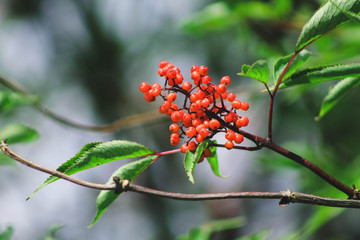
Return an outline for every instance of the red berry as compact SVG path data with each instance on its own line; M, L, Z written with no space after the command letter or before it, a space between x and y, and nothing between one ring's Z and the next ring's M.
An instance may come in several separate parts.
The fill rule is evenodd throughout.
M166 61L164 60L160 62L159 67L159 68L163 68L164 67L168 64L170 64Z
M204 76L208 74L208 67L206 66L201 66L200 65L199 70L200 75Z
M236 96L234 93L229 93L227 97L227 100L231 102L235 100Z
M151 94L148 92L144 94L144 97L146 101L151 102L155 101L156 99L156 97Z
M236 109L240 109L241 105L241 102L237 99L236 99L232 101L231 106Z
M241 104L240 109L244 111L247 111L249 108L249 104L246 102L241 102Z
M142 82L139 87L139 90L144 93L148 92L151 88L151 85L146 82Z
M191 69L191 73L195 71L198 71L199 70L199 66L195 65L193 65Z
M203 84L207 85L211 83L212 80L210 76L206 76L202 77L202 84Z
M230 150L231 149L234 147L234 143L232 141L228 141L225 143L225 147Z
M204 141L204 137L202 135L198 134L197 134L195 139L196 141L196 142L200 143Z
M174 133L178 133L179 129L180 129L178 124L174 123L170 125L169 128L170 132Z
M244 138L244 136L240 134L235 134L234 142L238 144L241 144L239 143L243 142Z
M218 130L216 129L220 128L220 122L218 121L219 120L213 119L209 121L209 127L213 130Z
M185 152L190 149L188 147L187 144L183 144L180 148L180 149L182 153L187 153Z
M242 117L238 120L240 124L240 125L244 127L248 125L249 121L249 119L245 116L243 117Z
M225 85L229 85L230 83L230 77L228 76L223 76L220 81L221 83Z
M196 144L194 141L190 141L188 144L188 148L191 152L192 151L196 150L197 145Z
M174 138L170 138L170 141L171 145L175 146L175 145L179 144L180 140L180 138L178 137L172 137Z
M194 71L191 73L191 77L194 81L195 85L199 85L198 84L201 78L200 73L198 71Z
M202 128L198 131L200 135L204 138L208 137L209 135L209 130L206 128L204 127Z
M168 94L166 98L168 102L169 101L171 103L176 100L177 96L177 94L173 92L172 92Z
M218 94L222 94L226 92L227 89L226 88L225 84L220 84L216 86L216 90Z
M226 135L225 133L225 138L230 141L233 141L235 138L235 132L229 129L228 128Z
M189 91L191 89L192 85L190 82L186 81L185 80L182 84L182 88L187 91Z
M196 129L193 127L189 127L185 132L186 135L191 138L191 137L195 136L196 132Z
M205 108L207 108L210 104L210 100L208 98L204 98L201 102L201 106Z

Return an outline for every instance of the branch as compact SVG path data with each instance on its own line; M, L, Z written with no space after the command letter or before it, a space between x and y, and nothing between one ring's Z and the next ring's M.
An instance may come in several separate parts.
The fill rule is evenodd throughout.
M55 121L65 125L71 127L79 129L87 130L99 132L114 132L126 127L131 127L146 123L158 121L163 118L163 116L155 113L158 111L153 111L134 115L123 118L109 124L98 126L88 125L76 122L66 118L54 112L48 108L38 101L34 102L32 100L32 106L37 110L42 113L49 118ZM15 92L23 97L29 101L31 93L20 85L14 81L0 75L0 84Z
M346 199L330 198L307 194L288 191L274 192L238 192L216 193L192 194L177 193L162 191L141 186L134 184L130 185L129 181L125 179L123 180L115 177L114 180L117 184L99 184L81 180L61 172L44 167L34 163L18 155L10 149L6 143L3 141L0 147L4 154L21 163L22 164L32 168L52 175L82 186L100 190L113 190L119 193L125 191L130 191L158 197L162 197L177 200L199 201L208 200L217 200L233 198L238 199L250 198L251 199L280 199L279 205L282 206L292 203L299 203L332 207L351 208L360 208L360 201L352 199Z

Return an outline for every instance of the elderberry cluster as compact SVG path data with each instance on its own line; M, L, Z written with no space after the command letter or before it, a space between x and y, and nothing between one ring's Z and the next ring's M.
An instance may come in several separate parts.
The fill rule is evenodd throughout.
M172 64L166 61L160 61L158 74L166 79L163 87L158 83L150 84L146 82L142 82L139 87L139 90L144 93L144 98L149 102L155 101L157 97L161 97L164 101L159 108L159 112L163 114L169 115L173 122L169 128L171 134L170 139L170 143L174 146L179 144L181 138L188 137L187 141L181 146L181 150L184 154L187 150L194 151L197 147L197 145L206 139L210 139L216 134L224 131L226 140L225 147L230 150L234 147L234 143L239 144L244 140L243 135L236 133L226 126L232 126L238 128L248 126L249 120L246 116L239 116L238 110L246 111L249 107L249 103L238 100L235 94L227 92L227 87L230 83L230 77L226 76L222 77L219 85L211 84L212 80L208 73L208 67L193 65L191 69L191 73L192 83L188 81L183 81L183 77L179 69ZM184 95L182 107L174 103L178 97L178 93ZM205 155L211 154L210 151L205 151ZM227 124L220 124L224 121ZM220 123L219 119L223 119Z

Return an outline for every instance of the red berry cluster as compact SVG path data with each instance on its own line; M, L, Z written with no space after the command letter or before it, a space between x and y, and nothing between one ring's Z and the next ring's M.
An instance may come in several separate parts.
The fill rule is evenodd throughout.
M166 79L163 87L158 83L150 84L143 82L139 85L139 90L144 93L144 98L150 102L154 101L160 96L164 101L159 108L159 113L168 114L173 122L168 129L171 131L170 142L174 146L180 143L180 138L187 136L188 140L181 146L181 150L184 154L188 150L194 151L197 147L197 145L206 139L210 139L216 134L220 132L225 133L226 142L225 147L232 150L234 143L239 144L243 141L244 137L228 128L229 125L238 128L248 126L249 120L246 116L239 116L237 111L241 110L245 111L249 109L249 104L236 99L236 94L227 92L227 86L231 83L229 75L222 77L219 85L211 84L212 80L208 73L208 67L193 65L191 69L191 77L194 82L184 81L179 69L172 64L166 61L160 61L158 74ZM182 107L174 103L179 94L185 95ZM226 124L224 125L217 119L223 119ZM227 100L230 103L226 105ZM207 154L210 154L208 150Z

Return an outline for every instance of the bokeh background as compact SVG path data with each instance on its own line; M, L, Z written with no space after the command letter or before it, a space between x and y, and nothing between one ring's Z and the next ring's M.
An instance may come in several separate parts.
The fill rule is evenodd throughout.
M302 27L323 1L310 0L302 1L289 0L239 1L231 0L219 2L204 0L197 1L91 0L2 0L0 4L0 73L14 80L39 97L44 104L55 112L80 123L98 125L109 123L121 118L158 109L158 103L147 103L137 88L141 81L152 83L162 80L156 74L159 61L167 60L179 67L185 78L189 78L190 69L193 64L209 66L211 77L217 82L224 74L232 78L231 90L236 92L240 99L250 103L250 110L246 113L251 122L246 131L266 136L268 98L261 84L253 80L237 76L243 64L250 64L261 58L273 63L278 57L291 54ZM95 202L98 191L84 188L64 181L58 181L44 188L28 201L24 200L47 178L44 174L17 164L0 165L0 233L10 226L14 228L13 239L43 239L52 226L63 226L56 234L57 239L140 239L173 239L188 232L191 228L213 220L242 216L245 220L241 227L213 234L213 239L235 239L262 231L270 239L356 239L360 234L358 226L359 211L294 204L280 208L277 200L231 200L199 202L174 201L130 193L123 194L91 229L87 228L96 212ZM360 89L356 89L321 121L315 121L323 99L333 82L312 87L305 86L281 91L277 99L274 120L274 141L307 158L347 184L360 184L359 118ZM200 164L195 171L195 185L188 182L182 164L182 154L164 157L151 166L137 179L135 183L162 190L190 193L236 191L283 191L288 189L333 197L345 197L313 174L284 158L265 150L258 152L229 151L219 148L220 172L230 177L223 179L215 176L206 162ZM164 119L130 127L112 134L90 132L62 125L44 116L28 105L11 111L1 112L0 127L16 122L35 128L41 136L31 143L15 145L13 149L30 160L53 169L72 157L88 142L121 139L136 141L160 152L173 148L169 143L168 120ZM308 49L314 54L308 65L359 62L360 44L360 29L358 23L350 23L319 40ZM77 174L79 178L103 184L124 161L119 161Z

